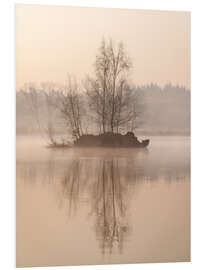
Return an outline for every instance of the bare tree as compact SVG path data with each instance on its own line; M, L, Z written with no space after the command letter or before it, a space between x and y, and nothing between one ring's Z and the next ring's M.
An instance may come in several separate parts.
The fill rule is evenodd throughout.
M124 127L131 121L135 122L136 110L135 105L137 101L133 104L133 89L130 85L128 78L128 73L132 65L130 60L126 53L121 41L116 47L111 40L107 43L103 39L95 62L95 78L87 77L85 83L85 87L90 107L96 114L96 121L103 133L107 131L115 132L119 132L119 129Z
M128 84L129 83L125 80L121 80L120 82L120 86L118 86L117 93L115 99L114 125L117 133L121 130L129 130L133 132L139 125L140 123L140 114L141 116L143 110L142 97L140 93L141 92L136 91L134 87Z
M93 78L87 77L85 84L86 91L89 101L89 105L91 110L92 109L95 113L96 111L96 121L99 126L99 127L105 134L107 127L107 115L108 109L107 111L108 101L108 95L110 76L110 64L108 52L108 48L104 39L103 39L100 47L98 55L96 56L96 60L94 65L95 69L95 78Z
M83 108L82 104L81 95L77 82L69 76L67 85L65 85L63 91L62 89L61 98L61 107L60 109L63 116L67 124L70 129L72 136L76 139L81 138L79 137L83 134L82 121L82 114Z
M107 114L106 116L107 96L107 90L109 78L110 73L109 75L110 64L107 50L105 41L103 38L102 43L100 48L100 52L96 57L96 61L95 65L96 77L98 78L97 83L98 81L99 85L98 89L101 89L101 105L102 109L101 111L102 125L103 133L107 132L106 131L106 122Z
M111 112L110 123L111 131L114 132L114 129L117 124L115 120L115 118L117 111L118 110L116 106L120 104L122 103L117 103L119 93L121 93L120 89L124 90L123 89L122 87L124 84L124 78L126 75L125 73L129 70L131 66L131 62L124 49L123 43L121 41L119 44L117 49L115 49L115 48L112 41L109 42L108 51L108 56L110 64L110 73L111 77L110 84L110 104Z

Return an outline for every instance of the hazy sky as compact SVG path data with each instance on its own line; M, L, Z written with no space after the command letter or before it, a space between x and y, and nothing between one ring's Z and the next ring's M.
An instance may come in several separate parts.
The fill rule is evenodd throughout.
M161 85L170 81L174 84L180 84L190 88L190 12L145 11L141 10L119 9L93 8L68 7L33 5L16 5L16 85L18 90L25 82L35 82L39 83L43 81L65 82L68 73L73 74L80 80L84 78L86 74L91 74L93 71L93 65L97 51L103 37L107 39L111 38L115 41L123 41L127 51L133 62L133 68L131 72L131 79L137 84L142 84L156 82Z

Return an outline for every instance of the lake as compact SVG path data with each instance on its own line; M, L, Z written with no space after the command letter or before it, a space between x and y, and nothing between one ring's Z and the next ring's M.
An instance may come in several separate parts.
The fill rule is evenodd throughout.
M68 265L130 263L190 261L190 137L177 137L173 136L151 137L148 149L114 148L52 149L45 147L46 143L38 137L18 136L16 140L16 261L17 267L28 266L59 266Z

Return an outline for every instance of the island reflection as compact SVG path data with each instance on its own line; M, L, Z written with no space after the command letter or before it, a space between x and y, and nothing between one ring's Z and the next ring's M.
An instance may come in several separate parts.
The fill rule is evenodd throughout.
M177 163L167 164L167 167L159 166L159 163L152 164L147 161L148 155L148 150L141 149L133 153L132 157L129 152L128 157L117 155L112 156L107 153L98 156L86 155L82 157L76 154L67 159L58 159L55 154L50 154L49 159L44 162L20 162L17 166L17 174L18 178L23 179L25 185L34 185L40 182L46 188L47 185L55 186L54 191L57 199L58 205L66 208L69 219L73 219L77 214L78 209L81 207L82 203L88 203L90 211L88 217L94 218L94 228L96 237L102 254L111 253L116 249L121 253L124 247L124 243L132 231L129 216L127 213L130 206L130 201L138 189L140 184L147 181L154 184L160 179L168 182L189 179L189 169Z

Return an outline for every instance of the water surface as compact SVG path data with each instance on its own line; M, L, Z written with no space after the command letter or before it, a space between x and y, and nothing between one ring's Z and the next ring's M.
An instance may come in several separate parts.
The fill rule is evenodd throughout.
M43 140L35 137L17 137L17 177L16 181L17 203L16 259L18 267L27 266L44 266L67 265L96 264L130 263L185 261L190 261L190 137L167 137L152 137L149 149L131 149L127 148L119 149L104 148L64 149L47 149Z

